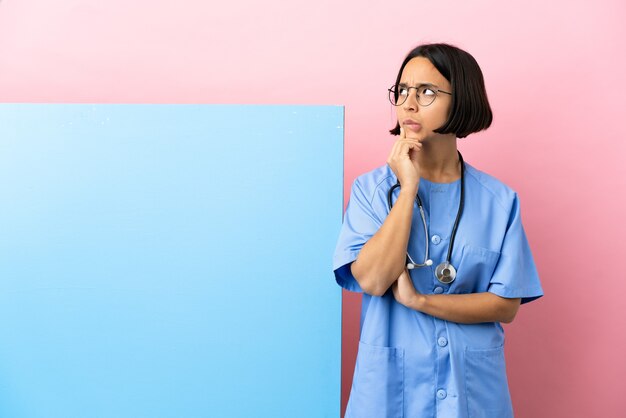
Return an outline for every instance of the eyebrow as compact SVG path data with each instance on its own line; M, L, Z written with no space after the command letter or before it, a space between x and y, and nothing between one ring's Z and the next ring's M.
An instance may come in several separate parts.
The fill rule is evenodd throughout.
M415 86L416 87L427 86L436 88L440 88L436 85L431 83L420 83ZM407 83L399 83L398 86L405 87L409 87Z

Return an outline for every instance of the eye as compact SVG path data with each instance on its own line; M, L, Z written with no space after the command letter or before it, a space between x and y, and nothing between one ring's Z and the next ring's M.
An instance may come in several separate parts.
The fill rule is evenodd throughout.
M408 94L408 89L406 87L402 86L401 85L398 89L398 94L404 96Z
M431 97L435 95L436 94L435 91L429 88L423 88L422 94L427 97Z

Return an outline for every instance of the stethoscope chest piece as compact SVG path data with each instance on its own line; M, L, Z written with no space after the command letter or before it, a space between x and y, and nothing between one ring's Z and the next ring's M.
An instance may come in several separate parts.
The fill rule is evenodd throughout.
M456 276L456 269L449 262L445 261L436 267L435 274L440 283L446 284L450 284L455 280Z

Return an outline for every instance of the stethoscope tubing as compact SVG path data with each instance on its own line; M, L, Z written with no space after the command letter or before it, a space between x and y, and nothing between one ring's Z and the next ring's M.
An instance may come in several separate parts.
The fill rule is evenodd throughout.
M457 151L461 165L461 186L459 207L457 213L453 227L449 246L446 261L450 263L455 238L458 228L459 223L461 218L464 206L464 176L465 166L463 158L460 152Z
M431 265L432 261L428 259L429 249L428 233L424 210L421 199L416 193L416 198L421 217L424 230L425 237L425 258L423 263L417 263L413 260L407 251L407 256L411 264L416 267L423 267ZM389 212L392 208L392 196L395 189L400 187L399 180L395 185L390 188L388 194L388 200Z
M455 239L464 206L464 178L465 166L463 158L460 152L457 151L461 165L461 189L459 205L453 226L445 264L453 269L455 275L456 272L450 263ZM411 264L415 267L423 267L432 265L432 260L429 259L429 236L425 214L421 198L419 197L419 193L416 193L416 200L424 228L425 238L425 258L423 264L415 263L407 250L407 256ZM391 211L393 204L393 193L396 188L400 188L401 186L398 180L389 190L387 195L389 211ZM455 279L452 276L452 280L446 284L448 284ZM441 263L438 268L444 264L445 263ZM440 277L436 277L443 282Z

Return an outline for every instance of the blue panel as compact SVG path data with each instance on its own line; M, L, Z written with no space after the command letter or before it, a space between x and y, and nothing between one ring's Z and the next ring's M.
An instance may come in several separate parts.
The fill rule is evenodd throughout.
M340 404L340 288L333 283L331 258L342 217L343 107L323 106L113 105L19 105L0 105L0 416L13 418L134 417L291 417L338 417Z

